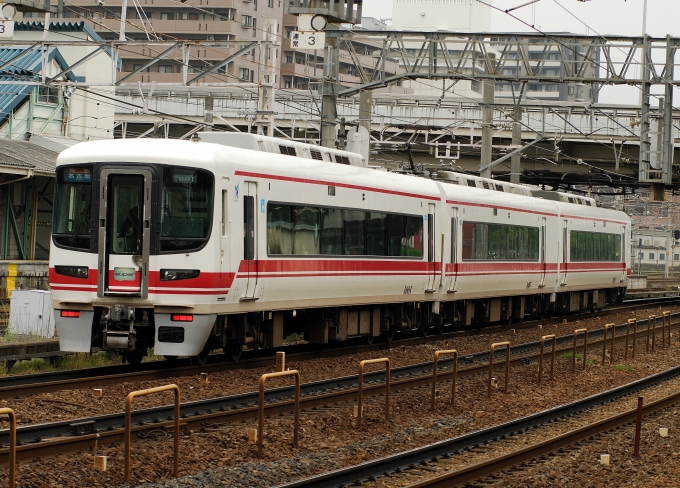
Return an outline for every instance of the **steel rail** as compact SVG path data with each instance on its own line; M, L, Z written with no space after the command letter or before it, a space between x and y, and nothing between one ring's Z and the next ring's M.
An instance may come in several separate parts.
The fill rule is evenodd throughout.
M18 459L25 460L66 451L93 447L99 438L101 442L119 442L123 440L124 412L106 415L42 424L21 426L17 431ZM257 418L258 412L259 396L257 391L241 394L182 403L181 425L187 425L191 428L200 428L206 423L232 422ZM333 403L356 401L358 382L358 375L307 383L301 386L300 408L304 410ZM433 362L429 362L392 369L391 392L431 385ZM173 408L170 404L158 407L138 410L133 413L133 431L143 431L172 426ZM293 387L282 387L268 390L265 395L265 408L267 415L287 413L294 409L293 399L295 391ZM489 350L460 358L458 363L483 362L478 365L458 370L458 377L475 375L488 371ZM533 343L515 346L511 352L511 365L522 365L529 351L529 357L539 357L540 341ZM365 375L367 384L364 388L368 395L377 395L385 392L385 371L375 371ZM0 429L0 447L8 444L9 431ZM439 378L453 376L452 369L437 374ZM571 341L572 335L561 336L568 345ZM0 450L0 463L6 462L4 452ZM452 363L454 359L442 359L439 363ZM504 358L505 351L499 351L496 355ZM600 342L594 341L589 344L595 348ZM569 344L563 351L572 350Z
M276 488L325 488L343 485L359 485L362 481L378 479L386 473L394 473L397 469L407 470L412 466L437 460L511 436L523 433L527 430L579 414L596 406L630 395L668 380L680 376L680 366L666 371L605 392L600 393L521 418L435 443L371 461L281 485ZM670 400L666 399L647 406L649 408L664 408L680 400L675 396ZM631 412L627 412L621 424L631 421L634 417L630 417ZM456 483L447 480L442 486L449 487ZM473 480L478 478L484 474L470 475ZM564 445L575 442L569 439Z
M440 475L408 486L408 488L446 488L480 479L528 460L543 456L558 449L575 443L587 438L635 421L638 413L637 408L625 412L565 433L519 450L472 465L465 468ZM642 414L647 415L670 407L680 401L680 393L676 393L667 397L643 406Z
M21 375L10 375L0 376L0 399L31 395L62 390L98 387L132 381L148 381L168 378L229 370L248 369L270 365L275 353L274 349L265 351L250 351L243 354L252 357L236 363L218 361L220 355L211 355L207 366L188 366L189 359L171 360L143 363L137 366L123 365ZM403 339L389 343L353 345L346 347L320 347L316 345L301 345L287 346L276 349L286 351L288 360L303 360L382 350L392 347L416 345L474 335L532 327L539 323L547 325L560 322L561 318L528 321L520 324L501 325L479 329L451 332L440 335ZM662 301L658 299L643 300L648 303L607 309L603 311L569 316L570 321L601 316L611 313L642 308L652 304L678 303L678 299L666 299Z

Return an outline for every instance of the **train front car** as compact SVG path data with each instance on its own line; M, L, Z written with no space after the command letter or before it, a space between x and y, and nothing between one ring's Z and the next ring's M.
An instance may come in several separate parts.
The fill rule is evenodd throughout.
M57 161L53 230L50 258L50 282L57 330L62 351L89 352L100 349L120 352L129 362L139 362L150 347L155 347L155 354L170 356L201 354L217 318L209 309L210 300L226 286L219 271L218 254L211 239L214 216L214 160L212 146L181 141L153 140L116 140L82 143L62 152Z

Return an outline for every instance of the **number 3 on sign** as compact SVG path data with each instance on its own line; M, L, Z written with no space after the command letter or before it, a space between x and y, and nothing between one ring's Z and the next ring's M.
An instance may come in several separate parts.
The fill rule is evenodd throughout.
M325 32L303 31L296 31L292 33L291 42L291 46L304 50L310 50L323 49L325 44Z
M14 21L12 20L10 21L0 21L0 37L3 38L9 38L13 37L14 29Z

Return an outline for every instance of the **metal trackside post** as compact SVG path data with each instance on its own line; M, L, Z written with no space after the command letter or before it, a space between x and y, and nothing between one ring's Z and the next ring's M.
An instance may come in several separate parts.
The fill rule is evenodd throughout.
M646 352L649 353L650 331L651 333L652 351L654 351L655 347L656 323L656 316L648 316L647 330Z
M551 367L550 381L554 379L554 367L556 352L556 337L553 333L552 335L546 335L541 338L541 347L539 364L538 383L540 385L542 381L543 362L545 341L549 339L552 341Z
M145 390L135 391L128 394L126 401L125 443L125 460L124 471L125 483L129 484L130 478L130 454L131 422L132 400L136 397L167 391L173 391L175 399L174 414L174 454L173 477L177 478L178 474L179 442L180 408L180 391L177 385L171 384Z
M664 311L662 321L663 319L663 329L665 330L667 323L668 335L668 347L672 346L671 345L671 312L669 311ZM664 335L664 348L665 346L665 333Z
M585 334L584 340L583 351L583 365L582 369L585 370L586 364L587 347L588 337L588 329L578 329L574 331L573 351L572 356L572 373L576 372L575 371L576 363L576 358L577 340L578 334L583 333Z
M17 422L15 412L9 408L0 408L0 415L5 415L6 413L9 417L10 427L9 462L9 488L14 488L16 483L16 436Z
M491 398L492 379L494 362L494 354L497 347L506 347L506 364L505 379L504 394L508 393L509 376L510 360L510 355L511 349L509 341L500 343L495 343L491 345L490 354L489 366L488 387L487 398Z
M637 335L638 323L637 318L633 318L635 319L629 319L628 322L629 324L633 323L633 333L632 352L632 359L636 358L635 357L636 349Z
M451 405L453 406L455 402L455 397L457 377L458 354L457 350L441 350L434 353L432 385L431 402L431 410L435 411L436 393L436 388L437 368L439 356L443 354L453 354L453 373L451 397Z
M387 358L379 358L381 359L365 360L361 361L359 367L358 390L358 398L357 402L358 404L357 416L358 420L358 429L361 430L362 426L362 420L363 414L362 410L363 394L363 380L365 365L372 364L386 363L386 382L385 389L386 395L385 418L389 423L390 390L390 360Z
M603 343L602 356L602 360L601 365L604 366L606 359L606 354L607 334L610 328L612 329L612 339L610 357L610 364L613 364L614 354L614 345L615 339L616 325L612 323L604 325Z
M285 371L265 374L261 376L259 384L259 417L258 440L258 459L262 459L264 430L264 388L266 380L270 378L289 376L294 376L296 382L294 416L294 447L298 447L299 442L298 440L300 401L300 373L296 370L289 371Z

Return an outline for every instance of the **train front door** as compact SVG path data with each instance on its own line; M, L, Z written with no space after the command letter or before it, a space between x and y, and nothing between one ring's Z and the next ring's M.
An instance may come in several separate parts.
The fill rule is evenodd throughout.
M100 171L99 182L100 186L98 232L98 297L121 295L148 298L148 269L150 246L150 231L151 195L152 175L150 170L140 169L107 168Z
M247 278L247 285L245 294L240 300L251 300L256 299L255 295L258 277L257 248L257 212L259 208L257 194L257 184L254 182L245 182L243 203L244 202L243 224L244 226L244 252L243 261Z

